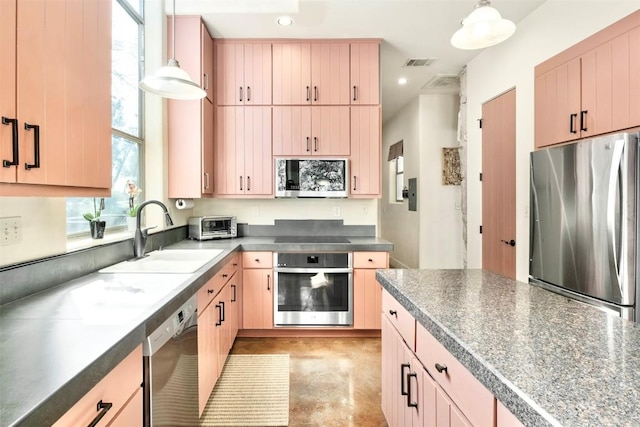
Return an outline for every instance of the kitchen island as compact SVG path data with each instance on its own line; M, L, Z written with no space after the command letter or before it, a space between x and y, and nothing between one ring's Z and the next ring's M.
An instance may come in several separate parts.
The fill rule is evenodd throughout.
M385 290L393 297L483 385L526 426L640 426L640 325L614 317L600 310L536 287L481 270L399 270L378 270L376 277Z

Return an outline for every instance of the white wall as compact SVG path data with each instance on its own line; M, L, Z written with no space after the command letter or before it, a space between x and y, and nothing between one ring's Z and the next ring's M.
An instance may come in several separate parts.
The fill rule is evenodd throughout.
M518 280L527 281L528 273L529 219L528 215L529 203L529 155L534 145L534 66L638 9L639 0L627 1L606 0L590 1L548 0L520 23L514 36L500 45L486 49L467 65L468 96L467 100L468 112L467 120L468 130L468 165L467 176L476 177L481 171L481 133L476 121L481 115L481 107L483 103L512 87L516 87L516 216L517 265L516 274ZM468 189L468 268L480 268L482 264L482 252L481 235L475 232L481 224L482 198L480 181L470 179Z
M391 255L391 264L398 267L415 268L461 268L463 264L463 255L461 210L456 209L456 203L460 203L460 186L442 186L442 148L457 146L456 133L459 96L454 94L432 94L420 96L406 106L397 114L383 124L383 198L381 202L381 237L394 243L394 251ZM404 179L417 178L417 211L408 211L408 201L400 203L390 202L389 196L395 190L390 186L394 179L387 157L389 146L403 139L405 164Z

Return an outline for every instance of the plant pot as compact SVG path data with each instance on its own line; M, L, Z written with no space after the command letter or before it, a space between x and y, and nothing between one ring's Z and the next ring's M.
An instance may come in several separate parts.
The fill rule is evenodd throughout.
M136 217L133 217L127 216L126 219L127 230L130 232L135 232L136 228Z
M106 226L106 221L91 221L90 223L91 237L94 239L100 239L104 237L104 233Z

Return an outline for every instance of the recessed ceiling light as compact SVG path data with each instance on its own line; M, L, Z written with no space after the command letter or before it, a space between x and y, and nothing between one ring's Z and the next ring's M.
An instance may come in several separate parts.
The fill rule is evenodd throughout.
M398 84L401 85L405 85L407 82L408 81L407 78L403 77L402 77L398 79Z
M293 20L291 17L287 16L282 16L277 19L277 23L282 26L288 26L292 25L293 21Z

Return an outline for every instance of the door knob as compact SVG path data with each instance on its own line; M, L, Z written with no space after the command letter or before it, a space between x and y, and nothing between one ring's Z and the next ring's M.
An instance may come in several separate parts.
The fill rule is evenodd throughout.
M512 247L516 245L516 244L515 240L511 239L510 241L503 240L499 240L502 241L500 242L505 244L511 246L512 246Z

